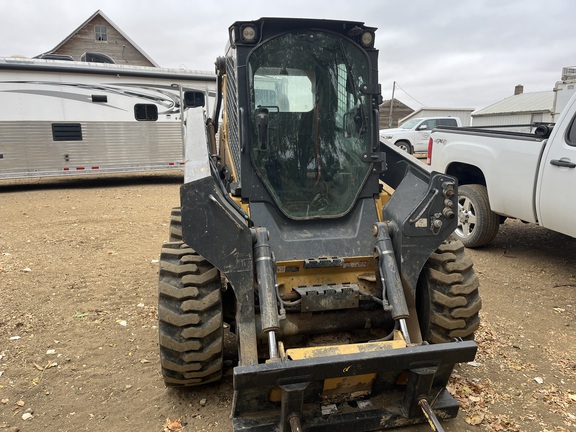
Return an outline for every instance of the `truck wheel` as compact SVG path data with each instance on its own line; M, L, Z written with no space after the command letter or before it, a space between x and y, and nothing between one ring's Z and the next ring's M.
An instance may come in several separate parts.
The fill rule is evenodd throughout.
M485 186L477 184L468 184L458 187L458 225L455 231L456 236L460 239L465 246L470 248L482 246L490 243L496 237L499 227L500 219L498 215L491 211L487 191Z
M455 338L472 339L475 331L479 328L479 312L481 308L481 299L479 295L479 281L473 269L472 260L466 255L464 245L459 240L449 239L444 242L429 258L419 278L417 289L417 309L420 322L420 326L424 340L431 343L438 343L449 342Z
M399 141L394 144L397 146L397 147L406 152L409 154L413 154L413 148L411 144L407 141Z
M169 230L169 241L172 242L178 241L182 241L182 236L181 213L181 207L176 207L171 210Z
M159 294L158 309L160 357L163 378L166 386L187 386L200 385L221 379L223 359L223 344L224 340L220 277L219 271L206 260L182 242L165 243L161 251L158 290Z

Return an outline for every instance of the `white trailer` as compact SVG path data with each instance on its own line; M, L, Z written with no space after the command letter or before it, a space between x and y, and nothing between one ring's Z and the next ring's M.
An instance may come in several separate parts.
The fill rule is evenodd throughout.
M562 79L556 82L554 90L553 122L557 121L562 111L566 106L575 92L576 90L576 67L564 67L562 71Z
M208 95L216 89L216 77L214 73L158 68L50 60L11 58L0 58L0 179L130 172L177 169L183 170L185 162L184 152L185 118L184 97L198 91ZM198 132L205 133L203 127Z

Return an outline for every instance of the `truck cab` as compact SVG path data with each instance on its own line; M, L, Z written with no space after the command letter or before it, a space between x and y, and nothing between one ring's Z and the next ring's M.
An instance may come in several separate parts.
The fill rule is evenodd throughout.
M507 218L513 218L532 223L576 238L576 226L573 221L573 216L576 211L576 203L570 196L576 188L576 96L574 94L563 110L556 125L539 124L533 133L514 132L483 128L437 128L431 132L428 159L432 169L458 178L458 226L455 233L465 246L472 248L490 244L497 234L500 224Z
M430 135L430 131L437 126L450 126L459 127L463 125L458 117L422 117L408 120L399 127L391 129L383 129L379 131L380 140L396 146L410 154L423 152L427 151L428 142Z

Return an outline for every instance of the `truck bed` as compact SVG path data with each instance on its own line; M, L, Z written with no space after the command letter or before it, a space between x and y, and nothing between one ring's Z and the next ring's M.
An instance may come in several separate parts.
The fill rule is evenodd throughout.
M489 136L498 138L523 139L530 141L541 141L547 137L535 134L536 133L528 133L505 130L498 128L511 127L524 127L528 125L505 125L501 126L462 127L444 126L437 126L435 130L453 133L458 133L470 135Z

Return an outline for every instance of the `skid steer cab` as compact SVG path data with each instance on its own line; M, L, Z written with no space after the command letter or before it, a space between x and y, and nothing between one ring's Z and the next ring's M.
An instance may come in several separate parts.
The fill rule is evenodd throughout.
M381 100L374 29L359 22L296 19L264 18L255 21L237 22L230 27L226 55L217 59L218 93L214 112L207 116L193 115L187 125L204 122L206 134L187 135L187 165L180 206L171 213L170 241L162 247L159 276L159 333L162 375L168 386L197 386L222 379L225 326L236 336L237 364L233 370L233 405L231 422L235 431L369 431L427 422L440 431L439 420L457 416L458 404L445 388L456 363L473 361L477 348L472 339L479 322L478 280L461 244L450 237L456 226L457 186L454 178L431 170L410 156L378 142L378 107Z

